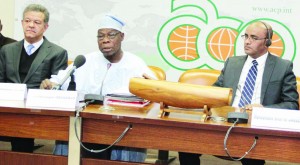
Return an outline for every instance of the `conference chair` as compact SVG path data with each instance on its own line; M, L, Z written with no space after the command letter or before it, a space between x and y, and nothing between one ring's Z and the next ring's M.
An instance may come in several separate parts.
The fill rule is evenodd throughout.
M296 77L297 87L298 94L300 95L300 77ZM300 105L300 98L299 96L298 102L299 104ZM300 106L299 107L299 111L300 110Z
M148 66L154 74L158 79L159 80L166 80L166 74L164 70L156 66Z
M190 69L192 70L188 70L184 72L183 72L179 78L178 82L193 84L204 85L209 86L213 84L217 79L221 72L222 71L217 70L201 69Z

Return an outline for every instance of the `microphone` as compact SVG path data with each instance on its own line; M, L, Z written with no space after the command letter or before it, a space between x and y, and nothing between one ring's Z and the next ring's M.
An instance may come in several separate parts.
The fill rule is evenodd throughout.
M86 59L83 55L78 55L75 59L75 60L72 67L67 73L63 79L58 83L59 84L55 86L50 90L60 90L62 85L63 85L66 80L74 73L76 69L80 67L85 63Z
M245 105L243 107L241 107L243 111L241 112L229 112L227 116L227 121L231 123L233 123L237 121L237 123L248 123L248 120L249 116L247 112L246 114L246 110ZM246 101L243 95L242 96L241 86L242 85L238 84L238 88L237 89L241 94L241 99L244 103L245 104L246 102Z

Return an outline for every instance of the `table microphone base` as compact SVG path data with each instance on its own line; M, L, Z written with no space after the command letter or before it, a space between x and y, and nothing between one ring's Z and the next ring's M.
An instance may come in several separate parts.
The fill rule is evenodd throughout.
M244 112L229 112L227 117L227 121L230 123L234 123L237 119L239 121L236 123L248 123L248 119L249 117L248 113Z

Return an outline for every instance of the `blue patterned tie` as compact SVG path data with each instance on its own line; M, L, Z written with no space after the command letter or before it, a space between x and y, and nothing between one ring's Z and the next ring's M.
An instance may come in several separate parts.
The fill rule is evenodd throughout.
M32 50L34 47L31 43L29 46L28 44L26 51L28 55L31 55L32 54Z
M254 90L255 84L256 79L258 70L257 71L257 66L258 64L256 60L253 60L252 62L253 64L250 69L247 75L244 87L242 91L241 98L238 106L240 107L244 107L246 105L251 104L251 102Z

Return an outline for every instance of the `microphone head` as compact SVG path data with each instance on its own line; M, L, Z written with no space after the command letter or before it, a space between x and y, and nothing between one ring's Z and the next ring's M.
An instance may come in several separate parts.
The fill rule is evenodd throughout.
M81 67L86 61L86 58L82 55L78 55L75 59L74 64L73 62L73 66L75 66L77 68Z

